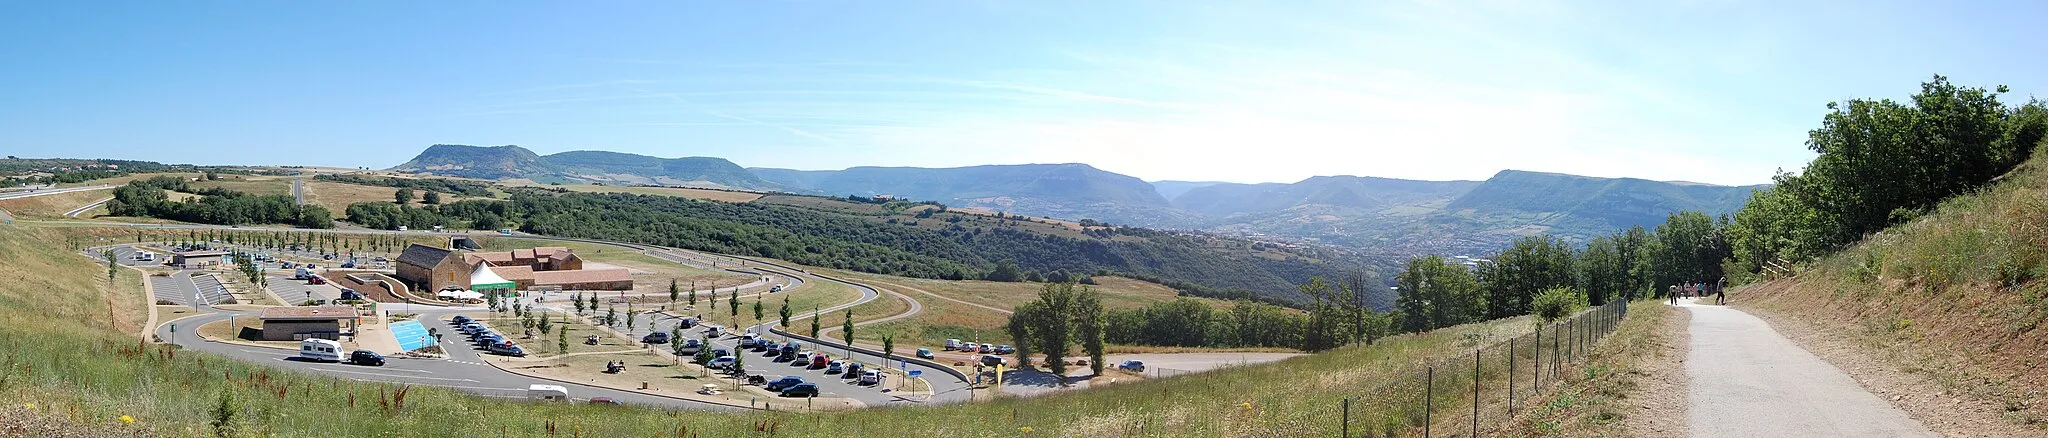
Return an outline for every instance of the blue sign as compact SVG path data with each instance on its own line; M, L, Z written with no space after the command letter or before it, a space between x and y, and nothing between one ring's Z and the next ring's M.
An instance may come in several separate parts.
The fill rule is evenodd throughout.
M435 345L435 341L428 334L426 329L417 321L404 321L391 324L389 329L402 350L411 351Z
M923 371L920 370L908 370L908 376L913 378L920 377Z

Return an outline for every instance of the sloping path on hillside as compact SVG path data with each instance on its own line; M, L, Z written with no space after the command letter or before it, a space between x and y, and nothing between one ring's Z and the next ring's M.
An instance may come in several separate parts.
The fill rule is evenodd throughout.
M1889 437L1935 437L1934 432L1864 388L1840 369L1789 341L1764 321L1740 310L1682 300L1680 306L1692 312L1690 349L1685 368L1690 377L1687 396L1689 436L1698 437L1884 436Z

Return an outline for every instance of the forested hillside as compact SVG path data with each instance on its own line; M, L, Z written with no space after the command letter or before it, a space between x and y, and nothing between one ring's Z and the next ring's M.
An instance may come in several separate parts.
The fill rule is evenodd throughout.
M1778 175L1774 189L1758 190L1732 218L1690 211L1672 214L1653 229L1634 227L1591 239L1583 248L1548 236L1526 237L1472 270L1446 268L1448 260L1435 256L1412 259L1398 278L1400 293L1396 327L1413 331L1629 297L1661 296L1676 287L1738 285L1763 277L1792 275L1818 258L1873 233L1914 221L1947 200L1977 191L2048 146L2048 108L2038 101L2006 106L1996 98L2005 91L1957 86L1938 75L1907 102L1861 99L1829 104L1833 110L1811 134L1807 145L1820 155L1799 174ZM1935 218L1914 227L1947 230L1938 240L1919 242L1908 255L1865 249L1862 258L1831 257L1830 270L1869 285L1852 288L1919 286L1935 289L1988 283L2010 288L2028 287L2048 272L2048 253L2021 221L1966 226L1937 224L1954 218ZM2021 213L2037 202L2004 204L1997 214ZM1898 236L1876 235L1877 248L1894 246ZM1904 283L1885 283L1878 278L1891 278ZM1520 199L1542 199L1530 193Z
M952 279L975 278L1015 281L1061 273L1061 277L1114 274L1150 280L1206 296L1295 302L1303 298L1293 286L1311 278L1370 269L1364 262L1335 252L1271 247L1234 239L1121 227L1098 227L1074 237L1022 231L1017 224L1030 219L1010 216L992 222L960 220L971 216L947 212L943 218L924 213L930 221L949 221L942 229L784 205L706 201L655 195L560 193L538 190L518 190L509 201L464 201L425 209L378 203L357 204L348 209L350 221L373 227L456 225L466 221L481 229L516 223L520 230L539 234L646 243L725 253L783 259L809 265L915 277Z

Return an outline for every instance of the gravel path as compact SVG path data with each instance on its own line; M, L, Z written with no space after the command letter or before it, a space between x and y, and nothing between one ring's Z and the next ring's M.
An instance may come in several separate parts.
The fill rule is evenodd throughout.
M1688 396L1690 437L1892 436L1932 437L1937 436L1916 420L1865 389L1838 368L1803 349L1777 333L1769 324L1747 313L1726 307L1685 302L1680 305L1691 311L1691 341L1685 369L1690 376Z

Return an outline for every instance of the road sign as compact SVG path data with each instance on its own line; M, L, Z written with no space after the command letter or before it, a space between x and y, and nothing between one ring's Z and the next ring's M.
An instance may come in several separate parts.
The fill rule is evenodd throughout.
M919 377L923 374L921 370L908 370L908 376L914 378Z

